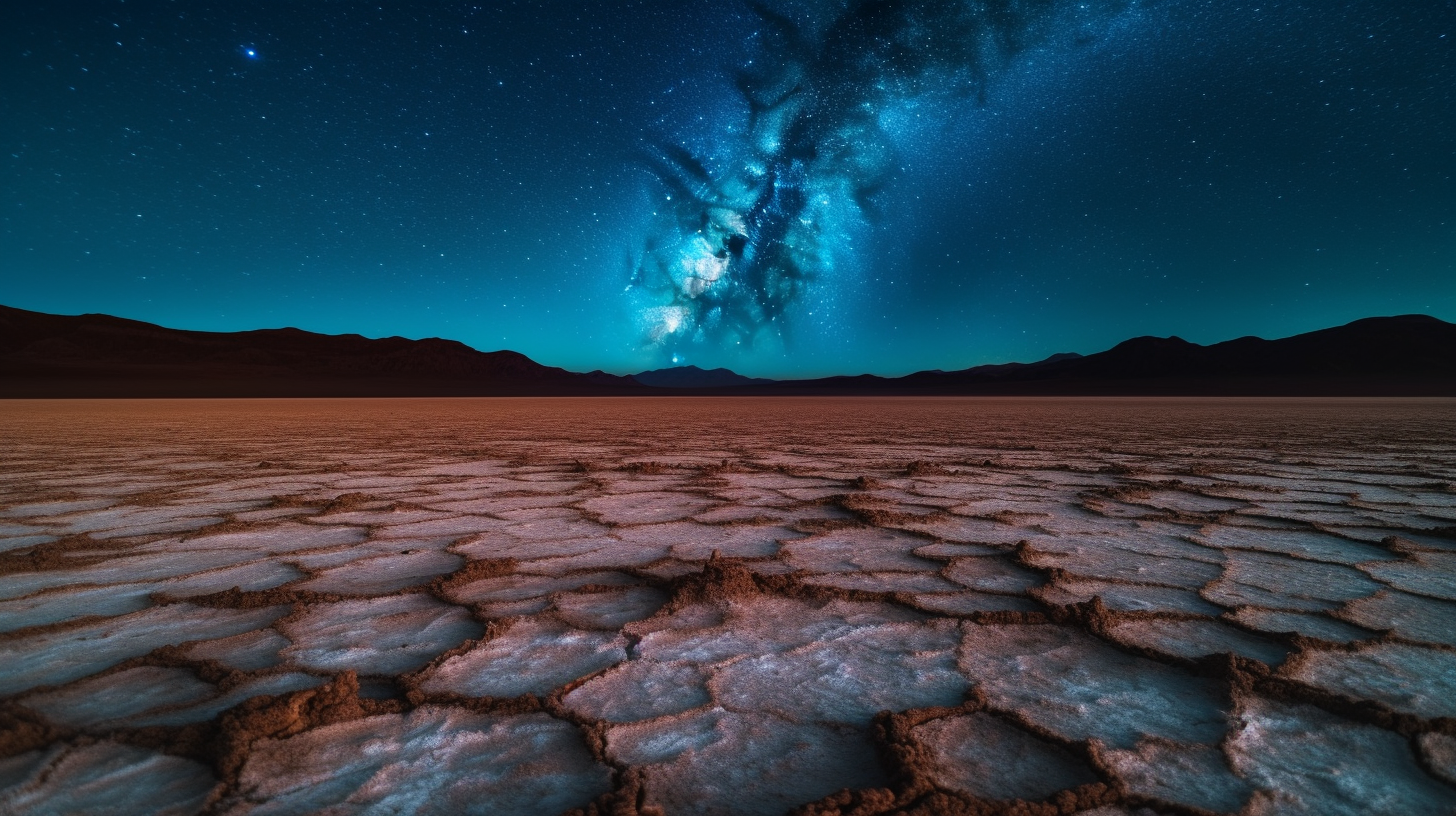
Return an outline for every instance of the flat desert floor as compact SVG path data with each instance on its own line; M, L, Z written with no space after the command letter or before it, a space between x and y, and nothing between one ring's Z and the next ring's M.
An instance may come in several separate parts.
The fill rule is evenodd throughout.
M1450 814L1456 811L1456 402L1435 400L665 399L7 402L0 405L0 811L9 814L720 814L1045 813Z

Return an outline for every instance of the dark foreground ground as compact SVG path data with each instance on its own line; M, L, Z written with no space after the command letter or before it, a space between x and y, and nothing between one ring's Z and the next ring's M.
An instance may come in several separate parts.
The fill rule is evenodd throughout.
M720 399L0 402L0 813L409 814L1043 813L1451 814L1456 806L1456 400Z

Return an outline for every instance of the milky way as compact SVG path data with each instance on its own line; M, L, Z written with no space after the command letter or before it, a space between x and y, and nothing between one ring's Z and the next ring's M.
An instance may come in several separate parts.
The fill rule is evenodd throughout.
M1076 43L1094 35L1100 22L1129 6L1117 0L1073 3L1055 0L952 2L929 0L866 0L849 4L827 3L797 15L761 2L750 5L760 24L758 51L736 75L734 84L746 103L747 126L731 128L732 142L722 147L732 158L716 173L689 151L671 143L652 147L646 160L663 189L663 201L633 267L631 286L645 342L673 354L699 344L752 347L766 340L783 339L791 307L815 287L834 287L840 266L853 257L855 227L874 215L875 195L891 180L898 160L881 118L895 102L927 96L983 98L989 81L1019 54L1065 33Z

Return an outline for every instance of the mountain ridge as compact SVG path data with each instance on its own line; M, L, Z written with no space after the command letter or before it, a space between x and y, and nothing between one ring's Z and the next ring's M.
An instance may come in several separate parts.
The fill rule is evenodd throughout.
M1351 395L1456 396L1456 325L1423 314L1365 318L1343 325L1273 340L1247 336L1204 346L1175 337L1134 337L1093 355L1057 354L1037 362L982 365L954 371L920 371L897 378L866 374L777 381L746 377L727 370L683 366L620 376L598 371L578 373L543 365L513 350L482 352L451 339L366 338L358 334L328 335L290 328L229 332L178 330L109 315L56 316L0 306L0 397L263 397L729 395L760 396L829 395L1270 395Z

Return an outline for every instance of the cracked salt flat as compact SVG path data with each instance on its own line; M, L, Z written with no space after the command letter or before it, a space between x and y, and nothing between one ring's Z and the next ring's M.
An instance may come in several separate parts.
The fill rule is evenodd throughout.
M448 692L467 696L508 698L528 694L544 694L571 681L610 667L626 659L626 641L619 636L600 632L579 630L558 623L524 620L514 623L506 633L476 646L464 654L450 658L427 674L421 685L426 692Z
M224 802L221 813L260 816L313 813L447 813L492 816L549 816L588 802L609 787L609 770L593 761L573 726L540 714L498 717L426 706L406 715L383 715L325 727L262 746L242 768L237 792Z
M199 812L216 783L205 764L125 745L104 742L82 747L54 746L50 750L7 760L15 766L0 770L0 780L14 773L11 783L0 791L0 811L20 816L91 813L102 814L147 813L159 816L182 816Z
M1045 741L1001 719L978 711L972 714L936 719L914 728L914 736L933 756L929 775L939 787L965 792L982 800L1040 800L1064 790L1100 781L1092 769L1061 746Z
M1018 797L1098 816L1158 812L1450 813L1456 760L1450 683L1456 459L1456 413L1444 402L874 400L693 402L702 412L686 418L668 401L460 401L0 404L0 773L0 811L96 811L113 785L130 811L237 813L312 812L666 814L786 813L1003 812Z
M440 654L480 635L484 629L463 610L423 595L408 595L370 600L346 601L313 606L296 619L281 621L279 627L292 644L281 652L288 661L307 668L329 671L353 670L365 674L398 674L419 668Z

